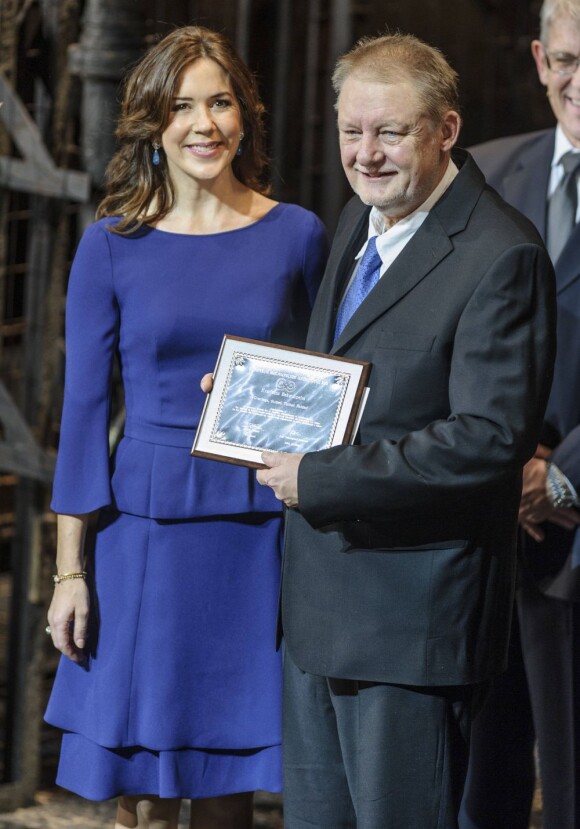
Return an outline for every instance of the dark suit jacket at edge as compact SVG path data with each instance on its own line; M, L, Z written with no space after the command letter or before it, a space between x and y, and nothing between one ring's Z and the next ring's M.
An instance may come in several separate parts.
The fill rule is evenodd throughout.
M580 492L580 225L577 225L555 265L557 293L557 352L552 390L549 398L541 440L553 449L553 458ZM475 147L472 152L490 184L511 204L527 216L545 236L547 193L555 139L555 129L497 139ZM564 530L548 522L543 527L546 534L545 541L539 544L522 534L521 553L524 565L541 590L552 597L580 601L580 567L571 568L572 555L580 561L580 532Z
M553 356L554 307L553 270L540 238L533 226L489 189L470 155L457 149L453 157L461 168L456 180L348 324L333 348L332 335L339 289L367 232L368 210L355 196L343 211L311 322L307 348L371 362L370 394L359 431L359 445L337 447L304 456L299 473L300 511L288 511L281 608L286 646L299 668L318 675L420 685L463 684L482 680L504 668L514 584L516 523L523 465L535 449L550 384Z

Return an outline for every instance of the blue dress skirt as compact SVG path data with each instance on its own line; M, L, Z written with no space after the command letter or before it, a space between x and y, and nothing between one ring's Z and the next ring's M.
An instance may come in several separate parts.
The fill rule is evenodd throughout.
M162 521L105 510L101 514L94 555L89 564L94 596L87 665L81 666L62 658L45 719L68 730L64 732L57 784L96 801L121 794L156 794L162 797L200 798L257 789L281 790L279 656L273 643L280 561L271 551L280 548L281 516L260 514L210 520ZM267 690L259 688L260 677L266 677Z

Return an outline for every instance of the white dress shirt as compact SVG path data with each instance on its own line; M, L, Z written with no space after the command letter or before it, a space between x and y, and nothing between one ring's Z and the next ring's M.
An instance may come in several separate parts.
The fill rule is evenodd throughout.
M360 260L371 237L377 236L376 244L382 263L380 274L380 278L390 266L426 219L430 210L452 183L459 171L454 162L450 160L446 170L441 180L426 200L413 212L398 221L391 227L386 230L384 219L377 208L372 208L369 217L369 227L367 239L354 259ZM352 277L353 279L356 272L356 268Z

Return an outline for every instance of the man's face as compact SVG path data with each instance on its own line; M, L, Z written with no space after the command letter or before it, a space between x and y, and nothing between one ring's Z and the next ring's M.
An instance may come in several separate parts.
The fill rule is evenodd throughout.
M382 213L388 226L411 213L424 202L441 180L448 162L448 153L456 140L461 122L456 112L448 112L440 124L434 124L430 118L422 113L417 93L411 82L406 80L389 84L360 78L354 74L346 78L338 99L338 123L341 160L350 185L365 204L374 206Z
M537 40L532 42L532 51L541 83L546 87L552 109L565 134L573 146L580 147L580 71L576 70L573 75L561 75L548 68L548 59L554 66L554 58L564 59L580 56L580 25L567 16L555 19L550 29L548 42L545 47Z

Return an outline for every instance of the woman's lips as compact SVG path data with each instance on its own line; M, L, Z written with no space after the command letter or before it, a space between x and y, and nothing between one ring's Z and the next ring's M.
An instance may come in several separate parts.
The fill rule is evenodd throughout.
M207 142L201 143L189 144L185 145L185 149L190 152L195 154L202 155L210 155L221 146L221 142Z

